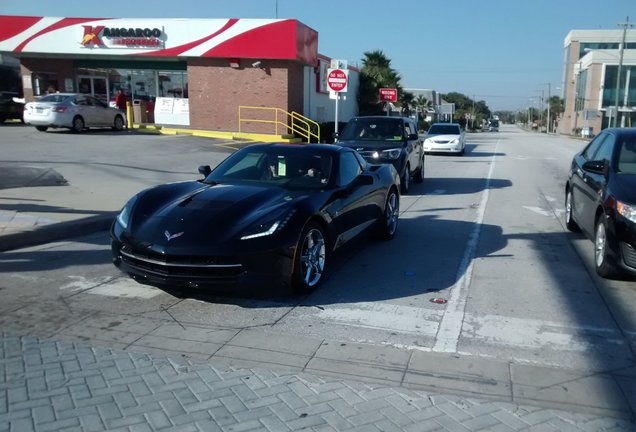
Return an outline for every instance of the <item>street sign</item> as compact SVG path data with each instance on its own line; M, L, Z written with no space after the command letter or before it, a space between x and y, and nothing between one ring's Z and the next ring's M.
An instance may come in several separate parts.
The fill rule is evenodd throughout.
M380 101L387 102L396 102L397 100L397 89L393 88L380 88L379 92L380 94Z
M327 77L327 84L330 90L337 92L347 92L348 75L346 70L338 69L329 69Z

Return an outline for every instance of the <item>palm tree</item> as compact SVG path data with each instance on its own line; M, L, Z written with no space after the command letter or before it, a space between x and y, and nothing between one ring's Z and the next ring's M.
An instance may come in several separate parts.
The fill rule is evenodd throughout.
M400 76L390 65L391 62L381 50L377 50L363 53L365 57L362 61L363 66L360 71L360 78L358 99L360 112L361 115L378 114L382 112L383 105L379 101L379 89L384 87L397 88L400 95L401 86L399 86L400 80Z

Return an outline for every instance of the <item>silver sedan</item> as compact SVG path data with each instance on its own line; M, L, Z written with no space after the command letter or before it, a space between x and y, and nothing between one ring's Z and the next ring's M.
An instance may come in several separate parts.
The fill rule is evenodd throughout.
M41 97L37 101L26 103L24 111L24 122L34 126L40 131L45 131L49 128L69 128L74 132L78 133L89 127L110 127L118 131L122 131L126 123L126 116L124 112L118 109L110 107L105 103L98 99L88 95L72 93L55 93Z

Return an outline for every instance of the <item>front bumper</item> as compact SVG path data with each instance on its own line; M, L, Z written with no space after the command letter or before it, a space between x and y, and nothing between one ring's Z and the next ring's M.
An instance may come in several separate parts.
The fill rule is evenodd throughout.
M186 288L219 289L238 286L253 287L272 285L287 287L290 283L293 266L293 247L230 254L194 255L159 253L138 245L133 245L112 235L111 248L113 264L134 279L142 283L158 286Z

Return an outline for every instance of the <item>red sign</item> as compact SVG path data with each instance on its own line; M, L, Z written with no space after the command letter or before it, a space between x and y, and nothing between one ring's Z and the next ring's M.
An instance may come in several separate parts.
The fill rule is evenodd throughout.
M380 88L379 92L380 94L380 101L392 102L396 102L397 100L397 89L393 88Z
M327 78L327 84L330 89L335 92L340 92L345 91L347 84L347 75L345 71L340 69L334 69L329 71Z

